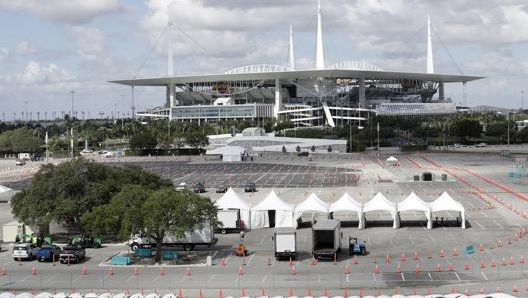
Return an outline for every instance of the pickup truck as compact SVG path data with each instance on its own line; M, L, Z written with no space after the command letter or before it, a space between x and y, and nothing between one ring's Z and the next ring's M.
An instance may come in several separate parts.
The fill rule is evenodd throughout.
M78 264L80 260L84 259L86 254L85 249L83 246L79 245L66 245L63 249L62 253L60 253L59 258L61 263L64 264L74 263Z
M48 261L52 261L54 262L58 260L62 251L62 250L59 246L55 245L44 245L38 250L37 255L37 260L40 262Z

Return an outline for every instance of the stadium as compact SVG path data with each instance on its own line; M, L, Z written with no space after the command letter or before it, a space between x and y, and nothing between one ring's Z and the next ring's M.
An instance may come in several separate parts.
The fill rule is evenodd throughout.
M189 121L214 123L222 120L231 119L249 120L259 123L267 118L292 121L295 127L320 127L325 126L360 125L372 112L381 115L400 115L409 116L442 115L456 113L456 106L444 93L445 84L461 84L465 91L466 83L483 78L478 76L439 74L434 72L430 22L428 17L427 54L427 73L385 71L380 67L361 61L345 61L331 65L325 65L321 19L321 6L318 2L315 64L313 69L298 71L295 67L292 32L290 27L289 66L259 64L239 67L220 74L204 75L174 76L171 46L168 51L168 75L164 77L138 78L111 81L110 82L135 87L165 87L165 104L160 107L145 111L136 112L132 102L133 115L143 117L165 117L171 120Z

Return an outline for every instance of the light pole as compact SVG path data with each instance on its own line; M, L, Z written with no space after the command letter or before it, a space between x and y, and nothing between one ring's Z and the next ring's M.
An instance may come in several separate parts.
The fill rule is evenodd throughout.
M25 114L26 116L25 119L26 117L25 121L27 124L28 120L28 101L26 101L28 100L24 101L25 105Z
M521 92L521 113L523 113L523 108L524 110L523 104L524 106L523 102L524 102L523 96L524 94L524 90L519 91Z
M73 91L70 91L71 95L71 115L70 115L72 119L74 116L74 95L75 91L71 90Z

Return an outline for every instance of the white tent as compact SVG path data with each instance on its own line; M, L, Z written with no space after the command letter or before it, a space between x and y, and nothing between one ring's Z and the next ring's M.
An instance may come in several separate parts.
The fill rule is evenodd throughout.
M251 204L247 202L240 198L234 190L230 187L222 197L214 203L217 208L222 209L240 209L240 215L241 219L244 223L245 227L249 228L251 225L250 219L251 220L250 216Z
M1 193L10 192L14 190L10 188L2 185L0 185L0 195Z
M232 162L241 161L242 154L245 152L245 148L238 146L222 146L217 148L208 150L206 151L206 155L222 155L222 160L225 162Z
M363 230L364 226L364 218L363 207L362 203L358 202L347 193L345 193L342 197L335 202L330 204L329 212L348 211L356 211L358 216L359 221L358 228Z
M412 191L403 201L397 204L398 217L400 213L406 211L423 211L427 219L427 228L432 230L431 211L428 203L425 202Z
M266 196L264 200L255 205L251 209L251 228L261 228L270 226L270 222L269 215L268 211L275 211L275 227L292 227L297 228L297 223L293 217L294 205L286 202L279 198L273 190Z
M363 213L374 211L387 211L391 212L391 215L393 219L393 228L398 228L399 226L398 218L396 215L397 213L396 204L390 201L382 194L379 191L371 200L363 204Z
M297 219L301 217L302 213L307 211L310 212L316 212L325 213L327 218L329 204L321 200L316 194L312 193L312 194L299 204L295 206L295 210L294 215L295 213L295 219ZM313 219L313 215L312 213L312 217Z
M389 165L397 165L398 163L398 159L393 156L390 156L390 157L386 159L386 164Z
M465 209L461 203L453 199L447 192L443 192L436 200L430 203L431 212L433 213L441 211L458 211L462 222L461 226L464 230L466 228L465 223Z

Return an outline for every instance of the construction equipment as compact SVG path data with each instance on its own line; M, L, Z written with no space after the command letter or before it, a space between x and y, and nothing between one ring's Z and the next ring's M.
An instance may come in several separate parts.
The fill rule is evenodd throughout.
M366 241L361 241L357 239L359 238L351 237L349 235L349 255L365 255L366 253Z

